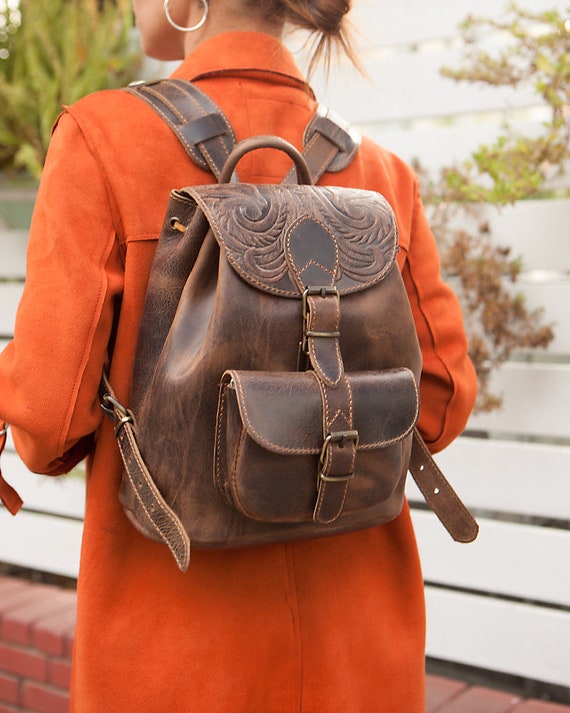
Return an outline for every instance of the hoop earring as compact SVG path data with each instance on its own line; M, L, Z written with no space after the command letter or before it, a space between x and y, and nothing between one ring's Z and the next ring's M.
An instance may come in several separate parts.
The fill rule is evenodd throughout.
M205 23L207 19L209 10L209 0L199 0L199 3L203 6L204 10L202 17L195 25L188 27L181 26L174 21L171 16L168 7L170 0L164 0L164 10L166 18L169 24L175 29L182 32L193 32L201 28Z

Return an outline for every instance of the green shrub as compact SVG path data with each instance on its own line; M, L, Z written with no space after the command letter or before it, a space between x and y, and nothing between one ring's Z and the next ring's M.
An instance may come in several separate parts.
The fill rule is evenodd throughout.
M140 61L138 52L132 47L132 14L128 0L20 0L19 5L0 0L0 29L0 104L0 168L3 172L26 171L37 178L41 172L53 123L64 104L70 104L86 94L96 90L122 86L133 80Z

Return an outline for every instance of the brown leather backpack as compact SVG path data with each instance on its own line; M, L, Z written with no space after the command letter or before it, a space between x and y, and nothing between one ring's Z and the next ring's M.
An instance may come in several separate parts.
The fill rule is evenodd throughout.
M406 291L395 261L398 245L394 211L380 194L363 190L314 186L316 166L343 167L357 148L348 133L328 118L316 117L307 135L305 157L279 137L255 137L235 145L230 126L215 105L192 85L178 80L135 89L161 113L184 141L219 176L219 183L173 190L153 264L140 328L129 409L117 402L106 378L102 385L102 406L114 419L125 468L120 497L128 517L144 535L167 544L183 572L188 567L191 547L231 547L336 534L387 522L402 512L406 474L410 466L428 501L456 540L472 541L478 528L433 462L415 427L419 412L420 351ZM299 183L256 185L230 182L239 159L248 151L263 147L286 151L294 160ZM198 110L178 107L185 96Z

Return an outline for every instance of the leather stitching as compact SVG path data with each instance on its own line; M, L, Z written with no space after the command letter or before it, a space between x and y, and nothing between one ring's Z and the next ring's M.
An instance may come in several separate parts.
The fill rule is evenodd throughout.
M265 438L254 428L248 415L246 403L241 382L235 373L233 377L240 395L240 399L239 403L241 415L246 424L248 433L260 444L278 452L295 455L312 454L318 452L313 449L303 448L289 448L285 446L278 446Z
M329 376L320 364L316 346L318 338L309 337L308 343L312 366L315 370L324 381L334 387L338 385L344 373L344 367L338 337L331 338L334 342L334 347L337 363L336 362L337 375L334 379ZM317 314L316 299L310 296L308 300L310 304L311 325L316 325L318 317ZM335 331L339 331L340 325L340 305L337 314L335 324Z
M130 469L125 468L129 481L138 501L152 524L173 555L180 569L187 568L190 557L190 541L178 518L163 500L157 488L140 456L136 442L130 428L126 425L122 430L123 437L118 439L119 448L125 453L125 447L123 443L123 438L127 440L130 452L134 459L139 472L164 516L171 522L178 534L180 539L179 543L182 547L182 554L178 549L171 535L167 535L158 525L155 520L155 516L149 511L139 490L133 479Z
M330 407L326 385L317 379L321 391L323 403L323 435L325 438L330 429L331 425L340 413L343 417L349 429L353 424L353 410L352 391L345 375L344 380L348 392L349 410L349 415L348 420L341 408L337 409L333 418L330 418ZM324 524L334 522L342 513L348 492L349 481L345 481L341 500L337 509L329 518L323 518L322 513L325 503L325 497L328 490L328 486L339 487L342 483L328 483L319 478L319 484L317 502L315 507L314 516L320 523ZM355 459L356 455L356 449L354 449L352 460L351 470L354 470Z

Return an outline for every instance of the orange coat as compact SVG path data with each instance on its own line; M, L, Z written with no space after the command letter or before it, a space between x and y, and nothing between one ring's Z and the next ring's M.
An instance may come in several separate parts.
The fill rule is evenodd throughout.
M424 709L424 611L422 578L408 508L390 525L338 537L230 551L193 551L189 572L181 575L166 548L139 535L128 522L116 498L122 469L111 425L98 406L97 389L114 323L117 329L110 377L120 399L127 402L137 330L148 276L170 188L214 180L191 163L167 126L139 99L119 90L90 95L64 111L55 130L39 192L30 236L27 280L12 341L0 356L0 417L11 423L18 452L32 470L56 476L87 455L87 504L78 591L78 616L72 686L72 710L76 713L254 713L418 713ZM437 251L423 213L413 172L399 159L366 139L351 166L340 174L325 175L323 182L370 188L384 194L397 213L401 244L399 263L408 290L423 353L421 431L433 451L443 448L462 430L474 401L475 385L456 298L440 279ZM179 68L175 75L196 81L226 111L239 139L251 134L276 133L300 147L304 128L316 105L289 53L270 36L252 33L219 35L203 43ZM279 182L288 167L288 159L274 152L257 152L240 162L241 180Z

